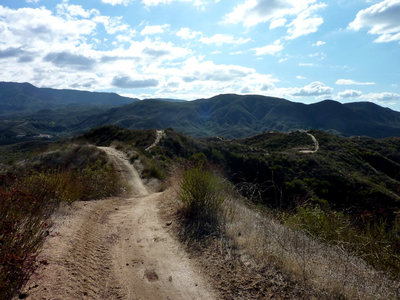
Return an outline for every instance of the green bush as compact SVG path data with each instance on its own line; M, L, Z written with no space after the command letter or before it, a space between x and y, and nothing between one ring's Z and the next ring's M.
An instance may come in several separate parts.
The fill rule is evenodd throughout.
M195 167L184 171L183 178L180 184L180 189L178 195L183 204L182 212L186 219L191 223L197 223L202 225L202 230L208 233L217 230L221 221L222 211L222 205L225 199L224 192L225 188L223 179L212 172L204 169L201 167Z

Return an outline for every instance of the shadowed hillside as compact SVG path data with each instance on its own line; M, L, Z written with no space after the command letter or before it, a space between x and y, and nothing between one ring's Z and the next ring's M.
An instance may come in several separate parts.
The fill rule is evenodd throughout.
M376 137L396 136L400 134L400 113L371 103L359 103L343 104L330 100L308 105L292 102L284 99L253 95L245 96L226 94L207 99L202 99L194 101L173 103L157 100L133 103L124 107L112 109L104 113L89 118L77 126L86 129L101 125L110 124L118 125L127 128L163 128L170 127L193 136L222 136L228 138L243 137L272 130L277 131L287 131L299 129L312 129L331 131L348 136L355 135L362 135Z
M0 115L21 114L25 114L35 112L44 109L55 109L70 106L104 106L111 107L130 103L139 100L120 96L114 93L105 93L71 90L61 90L46 88L38 88L28 83L0 82Z

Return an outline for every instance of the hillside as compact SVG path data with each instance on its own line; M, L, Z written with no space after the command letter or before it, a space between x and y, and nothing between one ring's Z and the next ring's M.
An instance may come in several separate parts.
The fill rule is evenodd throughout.
M126 104L137 101L139 100L120 96L114 93L105 93L71 90L60 90L48 88L38 88L28 83L0 82L0 116L4 116L14 114L26 114L38 111L44 109L53 109L62 108L68 106L104 106L111 107Z
M341 137L322 131L295 131L288 133L270 132L255 136L230 140L218 137L193 138L172 130L129 130L114 126L103 126L67 141L58 143L20 143L13 146L0 146L0 161L7 172L3 176L2 197L11 201L19 187L23 193L15 196L34 194L39 199L33 207L43 208L49 197L69 202L82 198L88 200L108 186L107 195L117 191L133 192L140 186L149 192L149 196L137 195L128 201L125 196L73 203L68 223L57 217L67 227L57 227L59 234L51 234L40 258L48 262L36 272L45 279L37 283L35 275L21 295L33 299L52 294L78 295L83 292L108 298L115 296L125 297L125 291L143 288L126 288L131 284L140 285L143 279L167 285L162 292L169 292L172 284L178 284L176 291L182 291L182 286L176 277L187 264L174 273L171 268L141 269L159 264L158 257L168 261L171 247L165 244L171 233L200 270L196 271L212 284L220 299L236 299L238 294L247 299L265 299L267 295L296 299L394 299L400 272L399 256L400 166L400 138ZM66 270L62 283L52 280L53 267ZM25 278L18 275L19 280L6 291L13 293L21 286ZM131 188L119 186L115 171L123 177L121 183L131 182ZM115 289L98 283L109 279L116 283ZM112 273L110 262L117 258L118 273ZM34 242L28 228L21 240ZM117 168L113 168L103 160L106 153ZM83 289L75 283L76 278L85 282ZM19 239L19 231L13 228L13 239ZM3 208L3 217L10 217L7 206ZM9 273L16 268L10 260ZM120 171L121 165L133 172ZM47 228L39 226L38 231L44 233ZM32 203L28 196L23 203ZM151 231L156 222L158 230ZM61 252L62 260L55 257ZM209 290L198 287L199 292ZM98 148L105 152L101 157ZM87 261L87 253L93 253ZM75 237L72 244L69 236Z
M336 101L328 100L308 105L283 99L256 95L245 95L225 94L206 99L190 101L180 101L172 99L147 99L143 101L121 97L115 94L95 93L63 90L39 89L27 84L2 84L10 87L5 89L0 88L0 133L3 143L14 142L17 136L34 137L42 134L60 137L76 134L104 125L115 125L130 129L171 128L194 137L220 136L227 138L241 138L270 131L287 132L300 129L305 130L311 129L327 131L346 136L368 136L378 138L394 136L400 136L400 113L369 102L362 102L342 104ZM24 115L5 116L8 112L32 112ZM15 97L16 101L9 101Z
M188 102L145 101L133 103L119 108L115 108L91 117L76 126L81 129L89 129L101 125L112 124L132 129L166 128L170 127L192 136L222 136L228 138L244 137L273 130L284 132L299 129L315 129L335 132L347 136L358 135L376 137L400 136L400 113L371 103L359 103L343 104L330 100L308 105L292 102L284 99L254 95L244 96L227 94Z

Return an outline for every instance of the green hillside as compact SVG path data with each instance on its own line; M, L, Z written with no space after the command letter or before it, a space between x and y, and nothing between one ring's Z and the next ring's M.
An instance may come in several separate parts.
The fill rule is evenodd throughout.
M335 132L347 136L358 135L376 137L400 136L400 113L371 103L359 103L343 104L329 100L309 105L293 102L283 99L255 95L243 96L231 94L226 94L207 99L202 99L188 102L174 103L156 100L133 103L124 107L116 108L92 117L77 125L79 128L86 129L102 125L111 124L133 129L165 128L170 127L192 136L222 136L228 138L244 137L273 130L284 132L299 129L315 129Z

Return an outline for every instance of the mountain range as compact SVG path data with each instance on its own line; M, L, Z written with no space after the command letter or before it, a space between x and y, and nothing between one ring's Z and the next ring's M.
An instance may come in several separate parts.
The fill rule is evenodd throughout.
M173 99L149 99L145 102L111 93L95 93L80 91L46 89L38 88L26 83L0 83L0 117L0 135L23 135L42 134L65 135L82 132L94 127L110 124L132 129L171 128L195 137L218 136L229 138L244 137L270 131L289 131L301 129L315 129L328 131L347 136L364 136L377 137L400 136L400 113L369 102L359 102L342 104L331 99L308 105L289 101L285 99L255 95L222 94L211 98L191 101L177 101ZM14 116L19 111L19 117Z
M48 88L38 88L28 83L0 82L0 116L15 114L26 114L33 113L42 109L55 109L64 108L68 106L95 106L99 107L103 106L112 107L126 104L140 100L138 99L123 97L114 93L106 93L71 90L66 89L60 90Z

